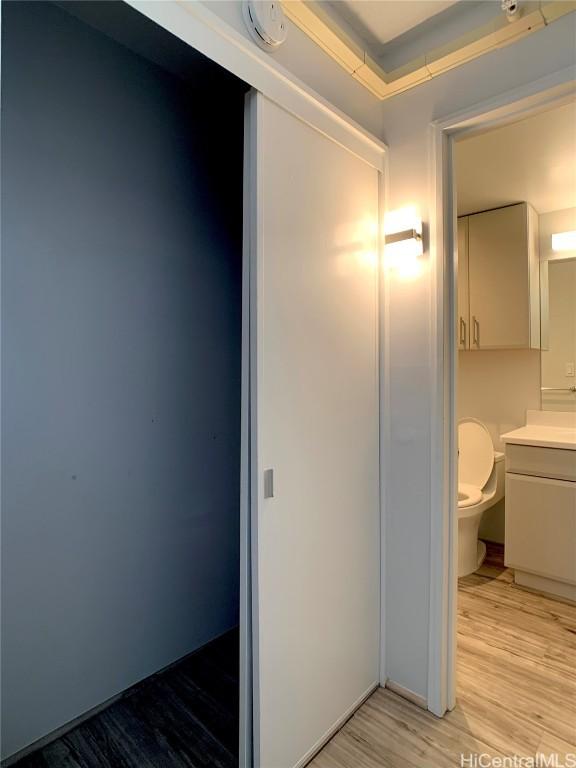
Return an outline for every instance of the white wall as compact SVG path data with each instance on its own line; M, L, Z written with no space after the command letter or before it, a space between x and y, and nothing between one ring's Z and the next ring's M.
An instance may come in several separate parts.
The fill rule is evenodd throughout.
M388 324L391 379L389 384L391 449L385 478L386 536L385 568L386 606L385 625L386 673L390 679L422 696L427 697L429 612L431 447L430 416L432 404L430 317L431 286L430 269L426 269L411 282L402 282L391 274ZM428 178L428 134L430 122L575 64L574 39L575 23L572 15L509 47L495 51L384 103L383 108L384 139L390 147L390 209L412 204L420 208L424 222L428 222L429 191Z
M488 428L496 450L503 451L504 447L499 435L525 424L526 409L540 409L540 350L493 350L491 351L461 351L458 355L458 389L457 410L458 418L473 417L482 421Z
M540 214L550 217L547 212L576 205L576 100L561 105L465 139L456 144L456 172L458 188L458 216L464 215L526 201Z

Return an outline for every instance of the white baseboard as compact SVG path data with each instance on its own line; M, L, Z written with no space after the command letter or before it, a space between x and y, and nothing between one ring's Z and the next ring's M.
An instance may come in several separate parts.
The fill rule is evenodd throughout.
M558 598L572 602L576 602L576 585L564 582L515 569L514 572L514 582L519 586L543 593L548 596Z
M87 711L35 741L19 750L15 753L3 759L0 764L1 768L9 768L17 762L33 753L42 749L93 717L97 715L123 697L126 692L122 691Z
M157 671L152 673L128 688L123 690L83 713L16 752L6 757L0 761L0 768L9 768L17 762L33 753L42 749L106 709L122 698L128 695L135 689L149 679L165 672L176 666L200 650L206 645L233 630L235 626L225 630L212 639Z
M318 753L345 724L353 715L356 711L372 694L376 689L380 687L378 682L374 682L354 703L325 733L307 753L295 764L294 768L302 768L314 758Z

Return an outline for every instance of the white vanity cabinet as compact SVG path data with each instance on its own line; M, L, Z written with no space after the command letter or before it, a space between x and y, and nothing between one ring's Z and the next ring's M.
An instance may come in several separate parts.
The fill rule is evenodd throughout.
M540 288L538 242L538 217L533 208L525 202L458 218L458 331L459 349L540 348Z
M576 600L576 450L534 445L510 444L506 443L506 504L505 565L514 569L515 583L570 599Z

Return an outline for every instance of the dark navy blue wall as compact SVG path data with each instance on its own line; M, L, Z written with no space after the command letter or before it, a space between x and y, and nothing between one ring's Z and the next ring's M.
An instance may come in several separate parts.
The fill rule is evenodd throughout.
M2 598L3 756L9 755L235 625L238 619L239 464L243 88L227 86L211 98L49 3L3 3L2 74L2 219L2 364L3 368L2 495Z

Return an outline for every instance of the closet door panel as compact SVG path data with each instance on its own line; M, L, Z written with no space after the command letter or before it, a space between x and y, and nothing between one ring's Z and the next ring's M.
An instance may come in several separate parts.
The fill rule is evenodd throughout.
M258 768L291 768L303 763L377 684L379 647L379 497L377 297L378 283L377 239L379 172L336 143L260 95L252 93L248 100L252 181L251 278L251 356L253 591L254 682L254 759Z
M529 302L529 290L527 258L526 204L520 204L469 216L469 265L471 349L530 347Z

